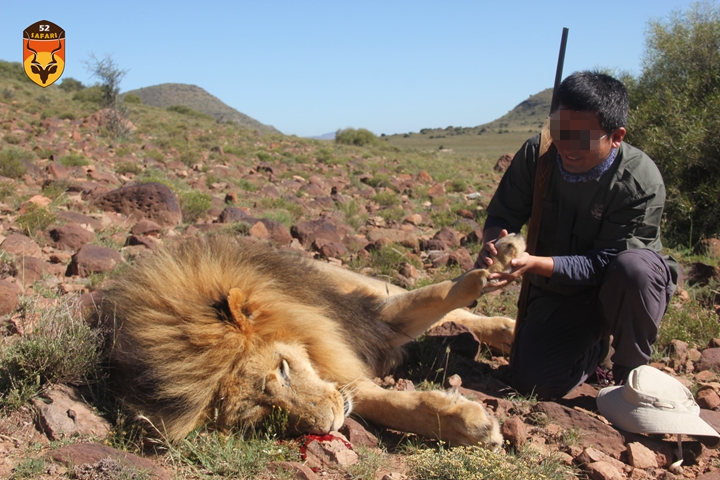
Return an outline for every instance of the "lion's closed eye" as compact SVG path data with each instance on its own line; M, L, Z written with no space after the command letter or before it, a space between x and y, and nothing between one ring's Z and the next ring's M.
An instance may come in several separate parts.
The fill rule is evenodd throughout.
M284 380L286 385L289 386L290 384L290 368L288 362L284 359L280 362L279 368L281 376Z

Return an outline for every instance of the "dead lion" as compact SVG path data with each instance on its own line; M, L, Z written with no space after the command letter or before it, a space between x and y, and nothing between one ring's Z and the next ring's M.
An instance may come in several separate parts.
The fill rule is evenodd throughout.
M440 438L450 443L498 445L502 440L496 419L489 417L482 405L458 395L435 391L388 391L371 382L371 378L384 374L401 360L401 346L419 335L449 312L469 304L488 289L488 270L473 270L457 278L409 292L351 272L257 246L243 247L231 240L216 237L182 242L149 256L106 287L100 309L101 321L109 331L108 357L111 374L119 394L133 411L148 418L171 441L177 441L202 424L224 429L262 422L276 406L288 412L291 426L299 433L324 434L338 429L351 409L363 418L394 429ZM451 318L471 324L484 341L501 348L511 343L513 322L505 318L484 319L459 309ZM506 237L497 247L509 259L525 250L520 237Z

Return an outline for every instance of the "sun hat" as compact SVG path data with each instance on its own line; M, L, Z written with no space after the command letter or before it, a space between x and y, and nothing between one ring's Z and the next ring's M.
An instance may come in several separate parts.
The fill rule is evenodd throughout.
M651 366L643 365L631 371L624 385L603 388L598 394L596 401L601 414L617 428L633 433L656 434L678 434L705 437L715 437L703 439L716 446L720 441L720 434L700 417L700 408L695 401L691 392L676 379Z

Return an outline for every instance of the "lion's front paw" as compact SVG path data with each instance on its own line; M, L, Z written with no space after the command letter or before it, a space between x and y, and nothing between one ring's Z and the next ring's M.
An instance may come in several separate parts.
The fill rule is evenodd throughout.
M480 403L466 399L458 394L452 406L444 413L440 437L453 445L474 445L481 444L488 448L495 448L501 445L503 441L497 420L488 414L486 410Z

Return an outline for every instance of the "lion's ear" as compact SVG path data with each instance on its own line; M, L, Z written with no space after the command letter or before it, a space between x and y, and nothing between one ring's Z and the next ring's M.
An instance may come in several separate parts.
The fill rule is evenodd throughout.
M227 296L228 306L233 320L240 328L244 333L248 333L252 321L251 317L249 318L245 308L246 304L247 296L240 288L231 288Z

